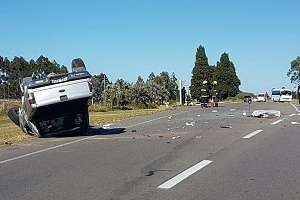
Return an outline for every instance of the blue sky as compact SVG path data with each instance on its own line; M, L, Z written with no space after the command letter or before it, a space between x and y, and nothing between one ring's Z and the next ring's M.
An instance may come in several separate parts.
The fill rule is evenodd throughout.
M1 21L0 36L0 55L4 57L22 56L27 59L31 58L35 59L42 54L65 65L70 66L71 60L76 57L82 57L91 73L96 74L103 72L107 74L111 80L122 78L131 82L136 80L137 76L140 75L146 78L150 72L158 73L164 70L175 73L178 78L185 80L189 85L194 62L196 49L200 44L205 46L210 65L215 64L223 52L228 52L236 67L237 73L242 82L241 89L254 92L269 91L273 87L279 87L284 86L292 88L289 80L286 76L291 60L300 55L299 43L300 29L299 11L300 5L300 0L285 0L219 1L214 0L208 1L149 1L138 0L100 1L66 1L51 0L47 1L29 0L24 1L10 0L0 0L0 17Z

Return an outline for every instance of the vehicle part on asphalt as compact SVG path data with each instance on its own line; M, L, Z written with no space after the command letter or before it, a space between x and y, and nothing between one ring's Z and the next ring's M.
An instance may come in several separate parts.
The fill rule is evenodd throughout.
M219 127L222 128L227 128L231 129L233 127L229 125L223 125Z
M195 124L195 122L186 122L185 125L188 126L194 126Z
M265 118L274 118L279 117L281 116L281 112L277 110L254 110L252 114L251 115L252 117Z
M104 129L110 129L110 126L113 124L106 124L101 127Z

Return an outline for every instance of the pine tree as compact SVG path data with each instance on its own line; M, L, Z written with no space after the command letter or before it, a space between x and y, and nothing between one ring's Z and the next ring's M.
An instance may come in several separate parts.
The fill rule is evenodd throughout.
M212 79L212 75L209 64L208 63L208 59L205 52L205 48L204 47L200 45L199 48L197 48L195 64L193 70L192 69L192 74L191 85L190 90L192 98L195 99L200 100L201 96L200 89L201 86L203 81L206 80L210 81Z
M229 56L227 53L223 53L221 56L220 60L221 61L217 63L216 71L215 72L215 76L218 82L218 86L217 87L220 99L225 99L228 97L232 97L236 96L239 92L240 81L236 73L234 64L230 61Z

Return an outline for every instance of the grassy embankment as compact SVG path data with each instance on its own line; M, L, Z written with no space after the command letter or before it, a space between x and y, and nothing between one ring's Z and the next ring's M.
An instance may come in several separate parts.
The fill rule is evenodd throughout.
M112 110L102 106L90 106L90 125L102 125L108 123L112 123L126 119L133 118L133 117L149 115L159 112L173 109L176 107L170 107L162 106L158 108L154 109L143 109L121 110ZM7 116L7 111L10 106L4 105L6 106L0 105L0 145L8 145L16 143L28 142L33 140L37 138L35 138L24 134Z

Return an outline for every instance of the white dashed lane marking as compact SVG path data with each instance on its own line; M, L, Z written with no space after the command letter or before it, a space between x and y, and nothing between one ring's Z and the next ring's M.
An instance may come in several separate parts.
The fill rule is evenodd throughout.
M264 130L259 129L261 130L257 130L243 137L244 139L248 139L254 136L263 131Z
M272 123L271 124L271 125L275 125L283 121L283 119L280 119L276 121Z
M206 160L204 160L191 167L182 172L169 180L158 186L159 189L169 189L173 187L182 181L198 171L208 165L214 161Z

